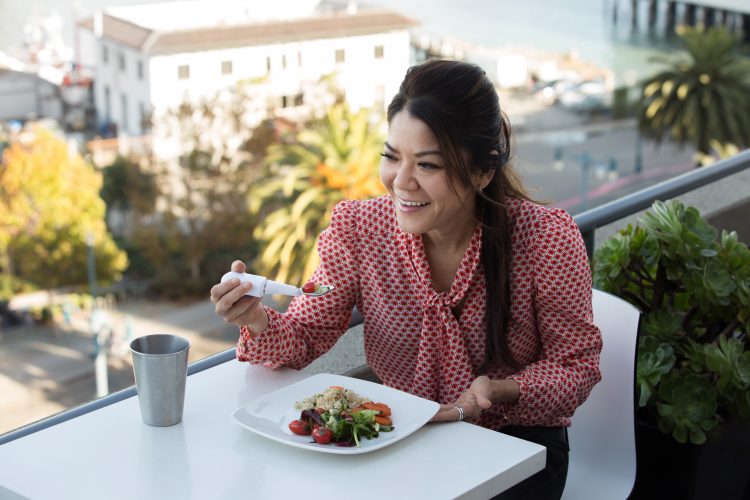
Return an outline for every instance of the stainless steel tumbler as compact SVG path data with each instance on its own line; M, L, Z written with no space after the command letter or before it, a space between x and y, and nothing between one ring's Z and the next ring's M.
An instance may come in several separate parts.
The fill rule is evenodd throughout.
M134 372L142 419L145 424L162 427L177 424L182 420L184 404L189 343L186 339L174 335L157 334L139 337L133 340L130 345L132 355Z

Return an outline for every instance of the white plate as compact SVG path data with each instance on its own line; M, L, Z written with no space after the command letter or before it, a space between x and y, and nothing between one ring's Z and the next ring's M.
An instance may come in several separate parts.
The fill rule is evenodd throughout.
M240 425L251 431L268 438L288 445L320 452L339 454L356 454L369 452L392 444L415 432L432 418L438 412L439 404L386 386L367 381L334 374L318 374L260 397L234 411L231 416ZM341 447L333 445L321 445L313 442L311 436L299 436L292 433L288 427L289 422L299 418L301 411L294 408L295 403L325 390L331 386L340 386L351 390L373 401L387 404L391 409L394 429L390 432L381 432L377 438L360 440L360 447Z

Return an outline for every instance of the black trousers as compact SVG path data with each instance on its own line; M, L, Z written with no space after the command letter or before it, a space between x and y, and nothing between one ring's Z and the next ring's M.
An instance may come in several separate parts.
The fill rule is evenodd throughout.
M507 426L498 431L512 436L537 443L547 448L546 467L541 471L528 478L515 486L496 496L492 500L513 500L517 499L532 500L559 500L563 492L567 477L569 448L566 427L541 427Z

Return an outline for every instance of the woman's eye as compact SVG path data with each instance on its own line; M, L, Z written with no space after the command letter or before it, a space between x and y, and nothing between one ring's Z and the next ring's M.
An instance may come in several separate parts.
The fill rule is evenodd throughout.
M381 153L381 156L384 158L389 161L396 161L396 157L393 155L389 153Z
M431 163L421 162L422 163L418 163L418 166L423 169L428 170L433 170L440 169L441 167L437 165Z

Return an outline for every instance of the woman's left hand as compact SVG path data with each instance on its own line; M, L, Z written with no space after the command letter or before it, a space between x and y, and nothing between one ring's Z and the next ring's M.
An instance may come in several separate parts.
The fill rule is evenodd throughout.
M463 419L466 420L475 418L479 416L483 410L489 409L493 404L491 399L493 391L492 382L488 377L483 375L475 379L467 390L452 404L442 404L438 413L430 420L433 422L439 422L456 421L460 419L460 412L457 407L463 408Z

